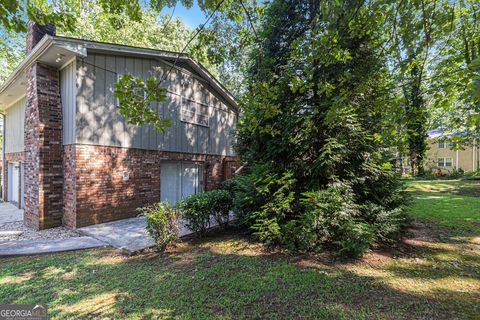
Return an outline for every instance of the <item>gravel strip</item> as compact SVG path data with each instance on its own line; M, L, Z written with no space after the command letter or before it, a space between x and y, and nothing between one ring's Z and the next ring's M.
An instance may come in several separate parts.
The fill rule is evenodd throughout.
M25 227L23 221L11 222L3 224L0 224L0 235L2 231L23 231L20 235L12 233L6 235L0 236L0 241L25 240L56 240L67 239L73 237L77 237L81 236L75 231L64 227L59 227L38 231L32 228Z

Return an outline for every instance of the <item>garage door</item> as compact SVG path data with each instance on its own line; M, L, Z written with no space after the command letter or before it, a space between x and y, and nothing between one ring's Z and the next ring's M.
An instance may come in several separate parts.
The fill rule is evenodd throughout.
M198 193L202 191L203 181L203 172L201 164L189 162L163 162L161 165L161 178L160 199L163 201L167 200L173 202L174 202L190 195Z
M9 163L8 166L8 201L18 203L19 191L19 185L20 187L19 178L19 163Z

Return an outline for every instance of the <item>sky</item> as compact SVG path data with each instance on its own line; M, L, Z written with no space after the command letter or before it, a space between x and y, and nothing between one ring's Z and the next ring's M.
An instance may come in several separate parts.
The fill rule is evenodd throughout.
M185 24L188 28L193 29L204 23L206 19L205 15L198 6L196 1L194 1L194 5L189 9L185 7L179 2L178 2L174 12L174 16L182 19ZM173 8L169 8L165 7L161 12L163 14L172 14Z

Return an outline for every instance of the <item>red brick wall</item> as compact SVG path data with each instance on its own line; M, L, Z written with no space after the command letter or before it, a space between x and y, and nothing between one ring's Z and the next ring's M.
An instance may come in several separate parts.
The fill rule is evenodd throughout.
M4 174L4 188L3 193L4 191L3 198L7 201L9 201L8 196L8 164L12 162L23 162L24 160L24 153L22 152L16 152L12 153L5 153L5 165L3 166ZM21 204L20 202L21 200L21 187L19 183L19 189L17 190L18 194L18 199L20 200L18 204L20 208ZM19 173L19 181L21 181L20 178L20 170Z
M160 176L161 162L167 160L177 160L202 162L205 170L204 175L205 190L210 190L219 186L223 179L223 161L235 159L230 157L211 155L204 155L111 147L80 145L64 146L64 224L69 227L74 228L138 215L136 208L158 201L160 197ZM128 171L129 179L124 182L123 177L123 171Z
M59 90L59 73L55 68L38 63L34 63L27 72L27 94L25 112L25 163L24 167L25 175L25 190L24 223L39 230L61 225L63 213L63 172L62 149L62 114Z
M65 145L63 148L63 168L64 172L63 179L63 224L70 227L75 228L76 224L76 181L77 183L76 174L76 145Z

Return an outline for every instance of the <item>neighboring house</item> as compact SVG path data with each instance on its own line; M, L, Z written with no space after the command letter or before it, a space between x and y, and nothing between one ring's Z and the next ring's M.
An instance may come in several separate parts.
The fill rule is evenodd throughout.
M27 56L14 71L0 89L0 108L5 117L4 134L4 199L15 202L24 209L24 220L27 225L42 229L63 225L74 228L138 215L136 208L161 200L174 201L191 194L215 188L235 169L236 156L233 150L233 132L239 115L235 99L206 69L184 54L54 36L56 27L52 24L43 27L29 21L27 36ZM155 131L151 125L140 127L129 125L115 106L113 87L119 75L127 73L145 78L153 74L160 76L169 74L163 85L167 88L167 102L152 105L161 114L173 122L163 135ZM168 72L176 61L172 73Z
M463 146L462 150L454 150L451 140L452 135L447 135L441 130L429 130L427 138L427 149L424 161L424 165L425 171L433 174L439 169L443 174L454 173L457 169L466 172L476 171L480 169L480 142L473 139ZM401 163L401 174L407 174L411 172L410 162L408 155L404 155L399 163Z
M429 130L427 139L428 145L425 161L425 169L428 171L433 172L439 168L443 173L451 173L457 170L462 170L466 172L478 170L480 167L480 147L477 142L473 140L467 145L463 146L463 150L454 150L453 145L449 140L449 136L444 134L444 132L440 130Z

